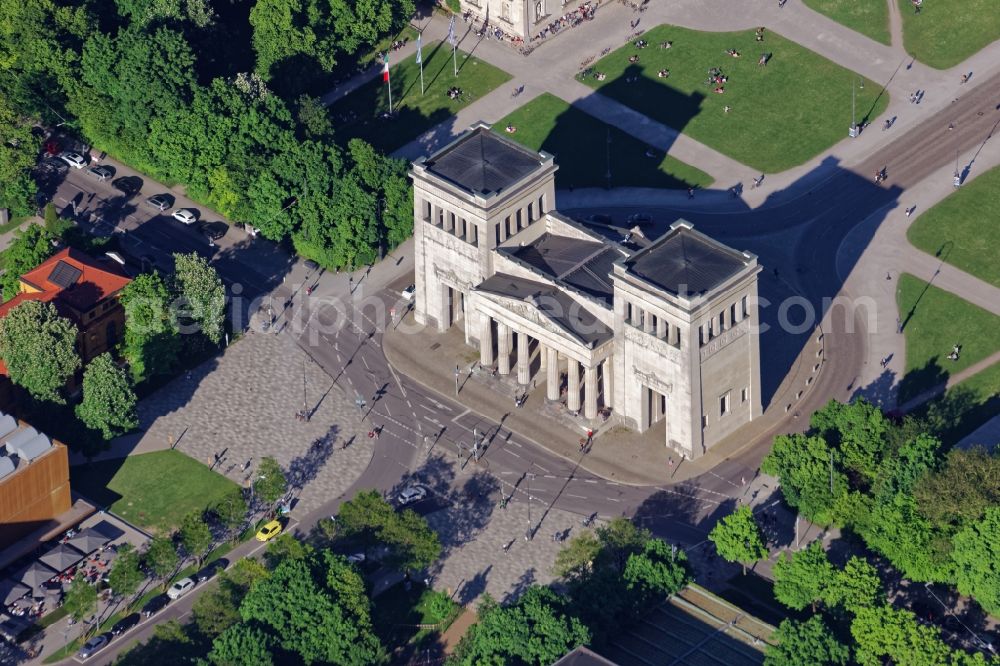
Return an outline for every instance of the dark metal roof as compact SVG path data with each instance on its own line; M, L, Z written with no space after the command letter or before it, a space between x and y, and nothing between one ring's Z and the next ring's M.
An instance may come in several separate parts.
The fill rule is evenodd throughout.
M483 195L501 192L540 167L543 162L542 156L498 135L485 127L477 127L440 152L427 159L423 163L427 171L445 179L474 194Z
M527 245L517 247L499 248L504 252L530 265L553 278L610 306L613 298L613 287L610 277L614 262L622 256L613 246L604 243L556 235L546 232Z
M498 273L478 284L475 290L495 294L530 304L545 318L551 321L589 348L594 348L613 338L613 331L577 302L562 292L558 287L505 274Z
M617 663L605 658L589 649L584 646L580 646L565 655L552 665L555 666L617 666Z
M70 264L65 261L59 260L47 278L49 282L63 289L67 289L76 283L84 271L79 268Z
M752 260L743 254L725 246L696 231L686 224L677 224L666 234L648 247L641 250L624 262L628 272L672 294L687 295L699 295L714 289L748 265Z

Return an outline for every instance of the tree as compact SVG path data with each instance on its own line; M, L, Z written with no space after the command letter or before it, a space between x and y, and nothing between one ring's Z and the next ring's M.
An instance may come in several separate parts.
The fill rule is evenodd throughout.
M273 539L269 542L265 552L265 560L269 568L274 568L283 561L287 559L299 559L304 560L311 556L314 551L311 545L303 542L298 539L290 533L284 533Z
M827 590L833 582L835 573L832 565L829 561L820 541L814 541L806 549L796 552L789 558L782 552L773 568L774 585L773 587L775 598L788 607L798 611L810 605L815 614L817 603L825 598Z
M114 593L122 596L129 597L137 591L145 576L139 568L139 555L130 544L124 543L118 549L117 554L109 574L109 584Z
M267 578L259 580L251 586L240 607L240 612L245 622L254 622L267 627L281 648L298 654L306 663L321 662L347 665L377 663L382 660L382 646L372 629L369 602L361 576L342 558L325 551L309 559L288 559L280 563Z
M321 140L333 135L333 125L327 107L323 104L321 99L307 95L301 95L297 101L297 119L306 136L311 139Z
M498 664L514 664L545 665L552 664L568 652L590 641L590 634L581 621L572 615L566 602L550 589L536 585L530 587L513 605L501 606L486 594L478 610L479 621L470 628L456 650L453 663L461 665Z
M274 641L272 637L261 629L250 625L241 623L228 628L214 639L212 643L212 648L208 655L209 661L215 666L269 666L274 663L270 648Z
M915 485L913 491L920 513L938 528L954 530L982 518L990 507L1000 505L1000 457L992 454L982 447L975 447L970 449L955 448L948 452L945 464L940 470L925 473Z
M180 541L188 555L194 558L200 564L203 557L212 543L212 535L200 512L194 512L187 515L182 521L179 532Z
M199 632L210 638L214 638L230 627L241 621L239 607L250 586L256 581L267 577L268 572L258 560L251 558L243 558L234 563L230 570L219 573L217 586L206 589L195 602L192 609L193 620Z
M651 537L651 533L647 529L637 528L629 519L622 517L617 517L605 524L597 527L596 534L602 546L601 559L612 566L618 574L623 573L630 556L643 550Z
M884 595L882 582L875 568L864 559L855 556L850 558L842 570L837 572L825 593L826 603L830 606L840 606L851 612L856 612L860 608L873 606L882 602Z
M13 307L0 321L0 356L6 364L11 381L27 390L34 398L63 404L65 401L60 392L81 365L81 360L76 350L77 328L69 320L59 316L53 303L30 300Z
M570 540L569 544L557 553L553 571L558 577L573 580L583 579L593 571L594 564L603 546L594 533L587 531Z
M430 528L425 519L411 510L397 511L374 489L359 492L353 499L341 505L337 522L339 534L345 538L358 540L366 550L377 544L387 546L389 553L386 563L399 569L408 570L421 569L431 564L440 555L441 547L437 534Z
M175 276L181 297L187 302L187 318L197 325L205 336L215 344L221 343L223 334L226 307L224 286L216 270L207 263L205 259L195 253L188 254L175 254Z
M252 479L254 491L264 504L272 504L285 494L287 486L286 478L280 466L273 457L267 456L262 459L256 475Z
M851 633L856 643L855 660L863 666L881 666L887 656L891 663L901 666L924 666L930 664L950 664L951 650L940 640L938 628L920 624L912 612L884 605L859 609L851 625Z
M838 469L839 452L832 449L822 436L795 434L775 436L773 448L762 461L761 468L765 473L779 478L783 495L786 501L814 523L828 525L834 521L834 508L839 500L846 494L848 487L847 479Z
M173 572L179 561L177 552L171 539L163 537L154 537L151 542L145 557L146 562L158 577L164 578L168 576Z
M732 562L738 562L742 565L745 576L747 565L754 563L768 556L768 551L759 527L749 506L742 505L732 513L725 517L713 528L708 537L715 545L718 553L723 559Z
M4 272L0 279L0 284L3 288L3 300L7 301L16 296L20 289L20 276L25 273L35 268L55 253L56 249L52 243L52 236L44 229L40 225L32 223L19 232L15 232L14 237L9 246L0 254L3 258Z
M64 601L64 606L71 617L76 621L80 621L94 614L97 608L97 592L95 587L88 582L82 572L77 572L66 594Z
M661 600L675 594L686 585L690 578L685 553L659 539L652 538L647 541L641 553L630 555L623 576L628 588L641 594L645 600Z
M869 482L874 480L883 456L886 452L892 426L880 409L863 398L859 398L847 404L832 401L811 416L810 427L831 445L839 448L845 466L859 474Z
M126 315L126 322L123 346L123 355L128 360L133 377L137 381L156 376L169 374L176 365L180 350L180 341L177 322L171 307L173 296L166 284L157 272L136 276L122 291L121 299Z
M242 525L247 516L248 509L246 500L244 497L242 489L238 488L234 488L229 491L212 507L211 511L227 530L234 530Z
M83 400L75 409L77 416L89 427L99 431L106 441L136 428L139 422L136 412L137 399L131 379L126 371L115 363L109 353L105 352L90 362L84 371L83 384Z
M954 548L952 555L955 565L955 579L959 591L963 594L972 596L991 614L1000 614L1000 508L995 507L986 510L983 518L979 521L971 523L956 535L953 540Z
M15 110L6 95L0 95L0 208L9 208L14 216L26 215L32 211L32 200L36 188L31 176L31 170L35 165L38 146L38 141L32 136L30 126ZM5 14L5 21L10 18ZM5 294L4 301L8 298ZM4 290L6 295L6 284Z
M819 615L814 615L804 622L790 619L783 620L771 637L778 644L766 646L764 666L813 666L819 664L830 666L843 666L850 662L850 648L838 641Z

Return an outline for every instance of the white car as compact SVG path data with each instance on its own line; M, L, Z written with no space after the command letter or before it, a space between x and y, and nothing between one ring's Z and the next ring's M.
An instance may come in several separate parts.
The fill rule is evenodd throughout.
M400 506L404 506L418 502L426 498L427 494L427 490L421 486L408 486L401 491L397 499Z
M414 296L415 292L415 285L411 285L402 291L402 296L408 301L412 300Z
M346 558L349 563L356 564L360 564L366 561L366 557L364 553L359 552L348 556Z
M168 590L166 594L171 600L175 600L187 593L195 586L195 581L188 577L176 581Z
M78 169L82 169L87 163L83 156L74 152L62 152L59 156L65 163L74 168Z
M197 213L189 209L182 208L175 211L172 215L174 219L186 225L194 224L197 220Z

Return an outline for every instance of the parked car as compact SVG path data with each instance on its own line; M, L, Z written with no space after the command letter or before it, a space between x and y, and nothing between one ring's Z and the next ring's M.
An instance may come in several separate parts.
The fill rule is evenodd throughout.
M190 591L195 585L195 581L189 577L185 577L175 582L167 591L168 598L172 600L176 600Z
M109 641L107 634L101 634L90 639L83 645L77 653L77 658L81 660L85 660L89 658L105 647Z
M412 300L415 294L415 285L411 285L406 288L402 291L402 297L409 301Z
M427 494L426 488L416 485L414 485L405 487L399 494L397 500L400 506L404 506L418 502L426 498Z
M628 224L642 226L652 224L653 220L651 215L644 213L636 213L628 216L627 220Z
M118 636L128 631L140 623L141 617L139 613L132 613L119 621L112 627L111 632L113 636Z
M123 176L112 181L112 187L121 192L128 197L133 196L141 191L143 183L142 179L136 176Z
M76 169L82 169L87 163L84 157L77 153L68 151L66 152L60 153L59 158L72 167Z
M190 209L183 208L175 211L172 215L174 219L186 225L194 224L197 220L197 212Z
M195 579L199 582L204 582L218 574L218 572L225 570L229 563L229 559L221 558L205 566L196 574Z
M104 166L95 166L88 169L87 173L99 182L103 182L109 180L115 174L111 168Z
M227 224L220 221L214 222L204 222L200 224L200 230L207 238L213 242L220 239L225 236L229 228Z
M356 564L360 564L366 561L366 557L364 553L358 553L350 554L346 559L349 563Z
M146 205L158 211L163 212L167 210L171 207L169 199L164 195L155 195L146 199Z
M256 534L256 538L258 541L265 542L270 540L279 534L280 534L283 528L279 520L272 520L261 527Z
M169 601L169 599L165 594L160 594L149 600L144 606L141 612L144 617L148 618L165 607Z
M320 270L320 265L316 261L309 259L304 260L304 265L307 270L311 271Z

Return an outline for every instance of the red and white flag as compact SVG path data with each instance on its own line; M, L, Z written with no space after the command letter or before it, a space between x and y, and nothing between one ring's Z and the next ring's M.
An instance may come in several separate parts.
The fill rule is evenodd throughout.
M383 76L383 82L387 83L390 81L389 64L389 55L387 52L384 58L384 63L382 72Z

